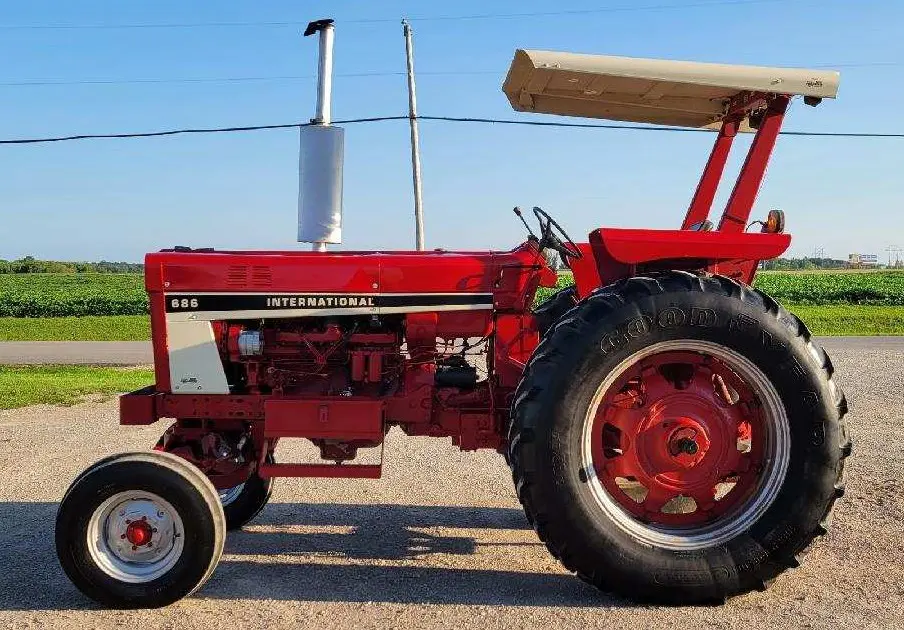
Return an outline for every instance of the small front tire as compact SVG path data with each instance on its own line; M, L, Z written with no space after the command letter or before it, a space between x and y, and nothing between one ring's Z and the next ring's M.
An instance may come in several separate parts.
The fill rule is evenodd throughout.
M55 536L58 558L66 574L79 590L100 604L115 608L156 608L168 605L194 592L210 577L221 556L225 539L226 523L217 492L208 479L195 468L176 456L160 452L124 454L104 459L90 467L75 480L63 498L57 515Z

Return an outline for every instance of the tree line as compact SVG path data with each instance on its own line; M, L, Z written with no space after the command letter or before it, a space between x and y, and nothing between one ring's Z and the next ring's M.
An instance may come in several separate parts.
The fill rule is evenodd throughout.
M762 262L762 269L767 270L802 270L825 269L842 269L849 268L849 263L845 260L826 258L804 257L802 258L779 258L768 260Z
M30 256L15 260L8 260L0 259L0 274L56 273L143 273L143 264L137 263L103 261L95 262L72 262L40 260Z

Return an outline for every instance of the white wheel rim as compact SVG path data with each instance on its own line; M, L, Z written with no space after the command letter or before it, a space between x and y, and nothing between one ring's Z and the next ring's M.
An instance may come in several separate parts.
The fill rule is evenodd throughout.
M180 558L184 549L185 531L181 517L169 502L154 493L137 490L116 493L98 506L90 517L87 530L87 545L90 557L98 568L114 579L128 583L145 583L155 580L170 571ZM135 528L142 530L138 534L148 536L146 542L141 542L135 535Z
M784 405L776 389L762 371L748 359L737 352L720 344L698 340L685 339L662 342L647 347L628 357L609 373L596 390L584 420L581 449L582 467L595 503L619 528L644 544L677 551L689 551L713 547L729 541L750 528L774 502L785 480L790 459L790 426ZM626 370L648 356L669 351L699 352L715 357L736 371L747 383L756 394L763 407L769 430L766 435L766 457L760 483L746 502L738 506L734 512L706 526L685 528L669 527L642 522L624 510L603 486L597 474L592 453L593 424L597 410L608 390Z

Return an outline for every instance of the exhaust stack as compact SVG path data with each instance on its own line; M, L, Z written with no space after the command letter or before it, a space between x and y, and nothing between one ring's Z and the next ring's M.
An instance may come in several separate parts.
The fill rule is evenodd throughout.
M319 34L319 57L316 112L310 126L300 128L299 188L297 241L312 243L313 251L326 251L326 244L341 244L342 195L343 187L344 129L331 126L331 103L334 27L332 18L309 22L303 36Z

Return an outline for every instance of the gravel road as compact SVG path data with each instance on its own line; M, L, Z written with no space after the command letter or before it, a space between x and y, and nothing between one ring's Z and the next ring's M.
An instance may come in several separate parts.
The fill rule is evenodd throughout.
M12 628L244 628L310 627L385 628L642 628L903 628L904 624L904 404L904 355L899 344L828 344L851 405L850 424L855 442L854 456L848 460L847 494L837 507L831 533L815 546L799 569L782 575L768 591L735 598L724 606L680 608L643 607L599 593L562 571L529 529L516 500L502 457L488 453L460 453L445 440L407 438L393 431L387 444L383 479L376 481L278 480L273 502L245 531L229 536L223 560L210 582L196 596L161 611L102 611L75 591L59 569L53 550L53 523L58 500L78 471L102 456L117 451L147 449L164 427L122 428L117 425L114 401L63 408L39 407L0 412L0 625Z
M153 363L153 355L150 342L142 341L135 342L57 341L39 341L37 342L0 342L0 364L15 365L55 364L70 365L140 365Z

